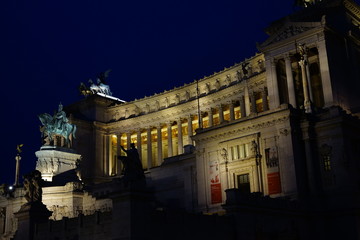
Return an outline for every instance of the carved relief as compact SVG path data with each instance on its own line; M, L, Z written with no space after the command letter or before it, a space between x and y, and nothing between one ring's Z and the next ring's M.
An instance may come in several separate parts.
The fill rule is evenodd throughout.
M135 115L139 115L141 111L139 107L137 106L135 106L134 113Z
M181 95L177 94L175 96L175 104L179 104L180 102L180 96Z
M228 85L230 85L231 81L231 76L229 74L226 76L225 83Z
M160 104L158 100L156 100L155 103L155 109L158 111L160 108Z
M187 102L190 98L190 93L191 92L187 91L185 93L185 99Z
M272 42L272 43L280 41L291 37L299 34L306 31L311 29L311 27L297 26L289 26L286 28L280 33L276 36Z
M205 88L206 93L209 93L211 91L211 87L210 83L206 83Z
M149 113L150 111L150 105L148 103L146 104L144 109L145 113Z
M220 79L216 79L215 84L216 91L217 90L219 90L221 86Z

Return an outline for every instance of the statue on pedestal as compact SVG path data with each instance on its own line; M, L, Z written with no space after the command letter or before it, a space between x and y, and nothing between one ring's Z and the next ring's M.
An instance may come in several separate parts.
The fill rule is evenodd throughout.
M42 137L45 141L45 145L50 145L52 144L54 135L58 135L62 136L65 140L65 144L68 146L69 145L70 137L75 138L76 126L77 125L70 124L68 118L67 120L66 114L63 110L63 107L61 103L59 105L58 111L52 116L46 113L38 115L40 120L43 125L40 129L42 133Z

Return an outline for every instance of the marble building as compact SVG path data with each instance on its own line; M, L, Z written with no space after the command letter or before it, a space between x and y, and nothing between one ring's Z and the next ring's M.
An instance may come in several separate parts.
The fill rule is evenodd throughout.
M125 155L120 146L130 148L131 143L135 144L141 159L148 187L153 189L157 209L176 208L192 213L213 214L226 214L230 202L228 190L235 189L241 194L254 194L293 201L312 202L316 208L331 213L330 209L340 209L347 220L346 212L355 212L359 209L360 185L359 172L360 126L359 122L360 100L358 92L360 88L360 7L352 0L307 1L303 9L273 23L266 30L270 37L258 46L259 53L222 71L194 82L161 93L127 102L106 94L89 94L83 99L63 108L71 123L78 128L70 151L63 155L71 155L70 170L75 168L76 160L81 159L79 169L84 186L94 186L84 190L81 183L67 183L62 186L44 187L43 203L53 212L52 219L59 220L65 217L74 218L79 216L76 210L89 216L96 211L111 212L114 204L107 196L114 191L113 184L115 180L121 178L123 167L117 156ZM13 198L0 198L0 206L4 213L0 219L0 233L3 239L10 239L16 226L14 214L24 202L21 189L17 189ZM51 150L53 154L66 148L64 141L56 141ZM40 162L50 158L45 147L36 153ZM45 172L50 179L66 170ZM339 222L335 218L331 224ZM302 236L298 239L310 239ZM354 218L359 219L358 213Z

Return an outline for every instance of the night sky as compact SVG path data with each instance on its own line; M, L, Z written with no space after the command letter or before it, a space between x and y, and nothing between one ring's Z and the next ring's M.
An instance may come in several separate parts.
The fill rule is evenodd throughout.
M35 152L41 148L38 115L42 113L48 113L52 115L60 103L67 105L81 99L78 89L80 82L87 82L89 78L95 79L98 73L112 69L108 79L108 83L114 96L127 101L163 92L212 74L252 56L257 52L256 42L263 42L267 38L263 30L273 21L285 16L294 10L293 0L241 1L237 0L201 1L141 1L28 1L6 0L0 2L0 53L1 99L0 103L1 149L0 183L14 183L16 144L24 144L21 163L21 175L34 169L36 161Z

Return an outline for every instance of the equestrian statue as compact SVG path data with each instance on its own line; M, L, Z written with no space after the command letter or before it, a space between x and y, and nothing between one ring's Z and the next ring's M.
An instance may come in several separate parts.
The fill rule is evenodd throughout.
M41 114L38 116L43 126L39 128L41 132L43 140L47 140L49 142L45 145L51 145L52 142L53 144L53 137L56 135L62 136L65 140L65 146L69 146L71 139L74 138L75 140L76 125L72 124L70 124L65 112L63 111L63 107L61 103L60 102L58 109L58 111L52 116L49 114L45 113Z

